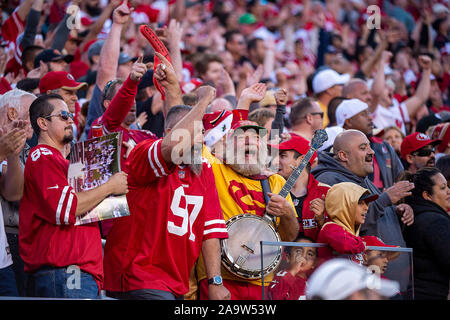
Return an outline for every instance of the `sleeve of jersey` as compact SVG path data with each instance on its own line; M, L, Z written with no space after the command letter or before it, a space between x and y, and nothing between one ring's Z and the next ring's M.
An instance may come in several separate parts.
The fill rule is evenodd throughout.
M206 179L207 180L203 182L208 186L208 191L205 195L204 200L205 207L204 208L206 214L204 227L203 240L214 238L223 239L228 238L228 234L219 199L212 170L210 167L203 168L203 173Z
M171 163L167 164L162 155L161 148L162 139L155 140L149 139L138 144L129 155L128 163L130 170L129 174L134 178L138 185L147 185L159 178L169 175L174 170L175 166Z
M129 76L119 89L112 100L102 117L103 126L106 133L109 133L119 127L126 117L128 113L132 107L137 93L137 89L139 82L132 80Z
M40 208L35 211L38 216L49 223L57 225L75 225L75 216L77 205L77 198L74 189L68 185L68 181L65 173L57 164L54 159L48 156L42 156L33 163L31 173L33 182L39 191L42 202L35 205Z

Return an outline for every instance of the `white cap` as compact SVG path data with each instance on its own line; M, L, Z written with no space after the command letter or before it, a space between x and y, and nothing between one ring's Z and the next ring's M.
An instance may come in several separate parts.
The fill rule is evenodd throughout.
M350 79L350 74L345 74L341 75L332 69L325 69L318 72L314 77L312 83L312 87L315 94L320 93L336 85L343 85L347 83Z
M333 126L331 127L326 127L325 130L328 136L328 138L319 149L319 151L322 151L328 148L334 144L334 141L336 137L339 133L343 132L345 130L341 127L337 126Z
M358 99L349 99L341 102L338 106L335 112L336 116L336 121L338 126L343 127L346 120L350 118L364 110L368 109L368 105L362 101Z
M326 300L342 300L347 298L352 294L363 289L371 289L384 297L389 298L399 293L399 282L383 279L378 275L373 273L365 267L358 265L350 260L337 258L327 261L322 265L312 274L307 283L306 290L306 298L310 300L311 298L316 297Z

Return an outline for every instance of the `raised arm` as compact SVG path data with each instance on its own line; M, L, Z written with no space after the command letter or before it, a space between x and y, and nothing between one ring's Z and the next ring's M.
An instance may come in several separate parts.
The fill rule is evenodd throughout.
M383 52L378 64L376 73L373 82L371 89L372 100L369 106L369 111L373 113L376 109L383 92L385 85L385 74L384 70L385 66L388 62L392 55L392 53L388 51L383 51Z
M126 0L113 11L113 22L109 33L100 53L99 64L99 68L97 72L96 85L102 90L108 81L113 80L116 76L120 51L120 40L123 27L127 22L131 16L133 9L128 8L128 1Z
M428 98L430 90L430 84L431 66L432 62L430 57L423 55L418 58L419 65L422 69L421 79L415 92L415 94L404 102L407 108L410 117L414 117L420 107L425 103Z
M107 131L112 131L119 127L134 104L138 85L143 76L151 65L142 63L143 57L141 56L133 65L131 73L117 92L102 117L103 125Z
M160 59L161 62L158 66L154 74L155 79L166 89L166 100L164 101L162 111L163 111L164 119L167 115L167 114L171 108L177 105L183 105L182 96L179 82L177 78L176 73L172 65L165 57L160 54L156 52L156 56Z

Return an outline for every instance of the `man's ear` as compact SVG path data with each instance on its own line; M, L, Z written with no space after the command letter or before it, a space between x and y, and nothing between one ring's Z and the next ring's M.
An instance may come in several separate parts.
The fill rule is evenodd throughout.
M351 118L348 119L346 119L344 123L343 128L347 130L350 129L354 128L352 126L352 122Z
M338 152L337 155L338 159L342 162L346 162L348 161L348 157L346 152L342 150Z
M41 131L41 132L46 131L47 131L48 125L47 126L47 121L43 118L40 117L36 119L37 124L39 127Z
M18 113L16 109L12 107L8 107L7 116L10 121L14 121L14 120L18 119L19 114Z
M409 165L413 164L413 156L411 154L407 154L409 155L406 155L406 159L407 163L411 164Z

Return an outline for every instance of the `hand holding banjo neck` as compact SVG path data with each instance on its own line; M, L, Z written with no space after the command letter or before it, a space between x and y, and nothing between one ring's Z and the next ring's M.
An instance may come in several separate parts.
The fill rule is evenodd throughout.
M301 173L304 169L316 151L322 146L324 142L328 140L328 136L325 130L321 129L316 130L312 139L310 148L300 163L293 171L280 191L278 194L285 198L290 192Z
M153 31L148 25L140 25L139 29L141 33L147 40L151 45L153 47L154 51L159 53L165 57L170 63L172 63L169 52L165 46ZM157 80L153 76L153 82L158 91L160 92L163 100L165 100L165 91L163 87L159 84ZM154 73L157 67L161 61L155 54L154 59Z
M242 214L231 217L227 222L227 227L229 238L221 241L222 262L228 271L239 277L247 279L258 279L269 274L275 270L281 261L282 255L281 247L274 246L264 250L264 257L261 261L261 249L257 244L262 241L277 242L281 241L280 236L276 229L276 223L271 219L274 217L266 212L263 217L258 216L254 214ZM299 176L310 160L317 149L321 147L328 138L325 130L319 129L315 133L309 150L299 165L290 176L280 192L278 194L286 198Z

